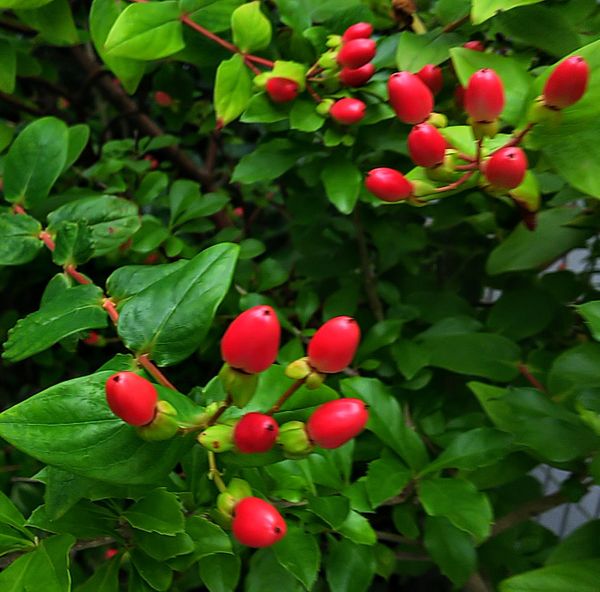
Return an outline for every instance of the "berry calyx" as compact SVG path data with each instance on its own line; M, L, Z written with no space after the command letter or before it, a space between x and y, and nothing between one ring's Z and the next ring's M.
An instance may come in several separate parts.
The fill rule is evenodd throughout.
M343 67L339 74L339 80L345 85L351 87L360 87L368 82L375 72L376 68L372 63L368 63L358 68L351 68Z
M489 68L485 68L479 70L472 75L469 80L465 91L464 100L464 108L472 119L477 122L490 122L498 118L504 107L505 98L502 81L495 71Z
M128 424L135 426L143 426L152 422L155 416L158 397L157 391L153 384L144 378L132 372L119 372L109 377L105 384L105 390L107 402L112 412Z
M360 38L351 40L344 44L337 54L337 62L341 67L358 68L368 63L374 58L376 51L376 45L375 40Z
M233 436L235 445L241 453L260 453L269 451L276 442L279 431L279 427L276 421L272 417L259 413L254 412L246 414L236 425Z
M271 546L283 538L287 530L287 526L277 509L267 502L257 497L246 497L237 503L233 511L232 531L235 537L240 543L250 547L259 548Z
M292 101L297 97L299 90L299 86L297 82L288 78L278 77L271 77L266 83L265 89L271 100L277 103L284 103Z
M463 44L463 47L471 50L476 51L483 52L485 49L485 45L482 41L478 40L472 40Z
M157 105L164 107L168 107L172 105L174 101L170 94L164 91L156 91L154 94L154 99Z
M275 312L271 306L259 305L251 308L242 313L229 325L221 341L221 351L223 360L233 368L251 374L262 372L272 365L277 356L280 340L281 328Z
M549 107L556 109L563 109L572 105L581 99L586 90L590 74L589 66L583 57L577 56L571 56L560 63L552 72L545 84L543 91L544 104Z
M346 29L342 36L342 40L344 43L355 39L368 38L372 35L373 31L373 27L370 23L364 22L359 22L352 25Z
M443 74L441 68L432 64L427 64L415 75L429 88L433 95L437 95L443 87Z
M437 128L427 123L423 123L413 127L408 136L408 147L410 156L414 163L419 166L428 167L438 166L443 162L447 145L446 141Z
M368 173L365 182L366 189L375 196L383 201L390 202L397 202L406 199L412 195L413 191L413 184L405 178L403 174L396 170L390 168L382 167L370 170Z
M313 336L307 348L309 363L316 371L323 373L334 373L339 372L347 367L354 357L360 340L360 329L356 320L348 316L340 316L331 319L322 325Z
M330 449L339 447L360 433L364 428L368 419L368 412L362 400L353 398L344 398L327 402L316 409L307 422L307 432L312 442L324 448Z
M492 186L501 189L512 189L521 184L525 176L528 163L526 156L523 150L517 147L506 147L498 150L485 162L483 171L486 178Z
M412 124L420 123L427 119L432 111L434 102L432 92L419 77L409 72L397 72L390 77L388 81L388 90L390 103L399 119L405 123Z
M346 125L350 125L359 122L364 118L366 111L366 106L364 102L358 99L352 98L342 98L335 102L331 107L329 111L329 115L338 122Z

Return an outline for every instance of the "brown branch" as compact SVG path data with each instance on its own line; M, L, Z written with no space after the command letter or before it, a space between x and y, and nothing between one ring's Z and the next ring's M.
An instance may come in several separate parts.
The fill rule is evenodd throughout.
M473 573L465 584L464 589L467 592L492 592L492 587L488 585L488 584L479 572Z
M445 186L441 187L435 189L435 192L444 192L452 190L457 188L461 185L465 183L472 177L475 172L476 171L472 170L467 172L456 181Z
M518 133L511 138L502 148L517 146L522 142L525 137L533 128L535 124L533 123L528 123L526 127Z
M0 100L20 111L22 111L34 116L43 116L45 113L36 107L23 102L13 96L3 92L0 92Z
M416 539L411 539L407 537L394 533L390 533L381 531L375 531L378 540L419 547L422 547L422 542Z
M535 388L546 395L547 391L543 384L533 375L526 364L522 362L519 362L518 369L522 376L526 378L529 383Z
M226 398L224 402L209 420L207 424L206 423L207 427L214 425L217 421L223 414L231 405L233 401L231 394L228 393Z
M452 22L447 24L442 30L443 33L447 33L451 32L455 30L467 22L468 22L470 14L468 13Z

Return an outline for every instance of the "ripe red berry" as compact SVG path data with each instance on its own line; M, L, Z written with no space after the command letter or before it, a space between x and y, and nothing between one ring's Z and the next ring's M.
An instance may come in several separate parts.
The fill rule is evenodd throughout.
M406 179L402 173L393 169L383 167L374 169L368 172L365 182L365 185L368 191L381 200L388 202L396 202L409 198L413 191L413 185Z
M342 98L335 102L332 106L329 112L330 116L338 122L346 125L350 125L359 122L364 118L366 111L366 106L364 102L358 99L352 98Z
M484 166L484 173L487 180L495 187L505 189L512 189L521 184L525 176L526 170L528 165L526 156L523 150L517 147L506 147L498 150L487 160Z
M352 68L359 68L372 60L376 53L376 44L374 40L361 38L351 40L344 44L337 54L337 61L340 66Z
M429 117L434 105L432 92L417 76L409 72L399 72L394 74L389 78L388 83L389 100L398 118L405 123L412 124L420 123Z
M482 41L478 40L472 40L463 44L463 47L471 50L476 51L483 52L485 49L485 45Z
M342 445L360 433L364 428L368 419L368 412L363 401L355 398L342 398L325 403L316 409L307 422L307 432L312 442L324 448L336 448Z
M342 36L343 42L348 42L355 39L368 38L372 35L373 31L373 27L370 23L364 22L359 22L352 25L346 29Z
M340 316L331 319L322 325L313 336L308 346L307 352L310 365L319 372L328 373L334 373L339 372L348 366L356 353L360 339L360 329L355 319L347 316Z
M413 127L408 136L408 147L411 158L416 165L426 167L432 167L441 164L444 158L447 143L437 128L427 123L423 123Z
M251 412L242 417L235 427L233 436L235 445L241 453L259 453L269 451L274 445L278 435L279 427L276 421L271 417L262 413Z
M105 384L105 389L107 402L112 412L130 425L141 426L148 424L154 419L156 405L158 398L157 391L153 384L144 378L132 372L119 372L109 377Z
M550 107L561 109L568 107L580 100L586 90L589 78L589 67L586 61L580 56L571 56L563 61L553 70L544 87L543 94L545 104Z
M104 556L105 560L109 560L115 556L119 553L118 549L114 548L109 548L104 552Z
M164 91L155 91L154 96L155 102L162 107L168 107L173 104L173 100L170 94Z
M477 122L491 122L498 118L503 109L505 100L502 81L495 71L489 68L485 68L477 71L470 77L467 87L465 91L464 102L465 109L471 118Z
M441 90L443 86L443 74L441 68L431 64L426 64L420 71L416 73L416 76L429 88L433 95L437 95Z
M375 72L375 67L372 63L368 63L358 68L353 69L351 68L342 68L339 74L339 79L344 85L352 87L358 87L362 86L368 82Z
M280 540L285 536L287 529L286 523L275 507L260 498L252 497L246 497L237 503L234 509L233 515L232 530L235 537L239 542L247 546L257 548L271 546Z
M281 328L275 312L270 306L259 305L251 308L240 314L228 327L221 341L221 351L224 361L234 368L251 374L262 372L272 365L276 358L279 348Z
M266 84L266 91L273 102L282 103L293 101L297 97L299 90L299 84L293 80L282 77L273 77L268 80Z

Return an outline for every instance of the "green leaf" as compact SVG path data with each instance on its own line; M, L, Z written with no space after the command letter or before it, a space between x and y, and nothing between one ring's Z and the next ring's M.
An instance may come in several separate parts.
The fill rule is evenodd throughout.
M153 533L137 530L133 530L133 540L139 547L143 551L152 558L158 561L165 561L169 559L190 553L194 550L194 545L190 536L186 533L178 533L172 536L162 535L157 533Z
M583 524L564 539L552 550L546 561L546 565L551 565L590 559L598 559L600 556L600 520L596 519Z
M289 116L290 128L309 133L315 132L320 129L324 124L326 119L317 112L313 101L303 100L299 98L293 102ZM269 100L270 105L274 104ZM287 115L283 118L287 119Z
M440 569L456 586L463 586L469 577L477 568L477 554L470 536L462 530L456 528L447 518L427 516L425 522L424 544L426 549Z
M437 65L443 62L449 58L449 49L460 43L460 37L454 34L440 34L439 31L431 31L424 34L416 34L409 31L405 31L400 34L396 54L396 63L399 70L404 70L416 73L427 64Z
M420 473L423 475L447 468L453 468L465 470L472 470L493 464L508 454L512 447L513 439L511 435L492 428L482 427L465 432L454 438L445 450L429 465Z
M529 98L530 91L532 84L532 78L522 63L511 57L504 57L494 53L480 52L459 47L450 50L452 61L461 85L466 87L469 78L476 71L482 68L492 68L500 77L504 86L506 97L506 105L501 115L501 119L513 125L517 125L521 118L525 103Z
M227 293L237 258L239 246L229 243L222 243L201 252L180 269L156 282L129 299L122 308L118 326L119 334L127 346L137 353L148 353L159 366L171 365L181 361L193 353L200 345L209 329L218 306Z
M410 471L406 466L391 455L384 454L381 458L369 463L367 474L366 487L369 499L373 507L377 507L387 500L399 494L404 489L411 479L411 475Z
M600 341L600 301L592 301L581 305L575 306L579 313L585 320L592 335L597 341Z
M94 247L94 257L105 255L127 241L140 227L140 223L138 207L131 201L113 196L104 195L79 199L68 203L56 209L48 215L49 230L54 231L64 222L85 222L91 231Z
M244 3L244 0L217 0L213 2L212 0L183 0L181 9L186 12L190 12L190 18L199 23L210 31L218 33L229 29L231 24L231 16L236 7ZM191 5L189 8L185 8L187 3Z
M16 52L12 44L4 40L0 40L0 91L10 94L14 92L16 80L17 57Z
M233 34L233 43L243 52L248 53L267 48L270 42L272 33L270 20L261 12L261 3L257 0L242 5L235 9L231 17L231 26Z
M442 516L448 518L454 526L471 534L480 542L484 540L490 534L493 517L491 505L486 495L480 492L471 482L457 478L433 478L420 481L418 485L419 498L426 512L431 516Z
M427 348L421 344L411 340L407 340L397 339L390 350L397 367L407 380L411 380L424 368L429 364L429 354Z
M354 209L362 184L362 175L356 165L347 158L339 154L329 157L321 173L321 178L325 187L326 194L330 202L343 214L350 214Z
M167 592L171 587L173 576L173 572L171 568L163 562L154 559L137 549L133 549L130 553L133 564L140 575L153 589L162 592Z
M374 549L370 546L356 544L347 539L336 541L330 540L330 551L326 561L326 578L331 590L338 592L363 592L369 589L376 567Z
M164 477L192 444L190 438L179 437L167 442L147 442L139 438L134 428L126 424L113 414L106 403L105 392L105 382L114 372L108 371L78 378L58 384L14 406L0 414L0 436L24 452L46 463L72 473L108 482L130 484L155 483ZM173 405L182 419L189 418L198 412L194 404L186 397L169 389L156 385L160 397ZM82 451L73 455L73 450Z
M85 222L68 222L64 221L56 228L55 249L52 254L52 258L55 264L63 266L70 265L76 266L85 262L90 259L94 251L94 246L91 229L87 226Z
M442 335L425 338L423 342L429 353L429 365L438 367L462 374L480 376L500 381L509 381L519 374L517 366L520 356L520 350L515 343L499 335L483 333L466 333L454 335Z
M341 388L344 395L363 399L370 407L370 416L367 428L376 434L381 441L393 450L415 471L422 469L428 462L428 456L424 443L413 429L405 424L404 415L398 402L379 380L359 377L342 380Z
M479 24L495 15L497 12L510 10L516 7L540 2L543 0L473 0L471 14L471 19L474 24Z
M105 43L109 33L126 4L120 0L93 0L89 18L90 33L96 50L105 64L121 81L125 89L130 93L134 93L145 71L145 66L143 62L124 57L116 57L107 55L105 48Z
M37 311L18 321L16 325L9 331L8 339L5 343L3 357L8 360L13 362L22 360L50 347L66 337L87 329L103 328L107 326L107 316L102 307L102 290L94 285L83 285L71 288L65 291L61 298L53 299L44 305Z
M19 530L23 530L25 523L25 519L21 513L10 499L0 490L0 524L7 524Z
M345 498L340 496L323 496L319 497L309 497L309 504L308 509L332 527L332 528L337 529L344 523L350 511L349 501Z
M511 577L501 582L499 588L499 592L563 592L567 590L575 590L579 592L597 592L600 575L600 562L596 559L589 560L568 562L541 568Z
M21 20L34 29L38 31L43 39L54 45L74 45L79 43L79 37L68 0L52 0L52 1L32 10L18 10L17 14Z
M187 518L185 529L187 533L192 539L195 546L194 557L199 559L217 554L233 554L230 536L219 526L200 516L195 515Z
M265 549L261 549L253 555L250 561L250 568L247 576L245 580L244 592L263 592L266 590L275 590L283 592L300 592L305 589L296 578L282 566L278 562L273 549L269 548Z
M236 589L240 574L240 556L232 555L217 554L206 557L200 559L198 564L200 577L210 592L232 592Z
M99 565L93 575L82 584L75 589L75 592L118 592L119 588L119 581L120 557L115 557Z
M43 247L43 242L37 237L42 229L38 221L31 217L24 214L17 215L6 213L0 214L0 235L2 239L0 242L0 266L19 265L26 263L32 260Z
M63 172L69 169L78 159L88 142L90 134L90 129L88 125L84 124L78 124L68 128L68 145L67 158L64 167Z
M321 558L320 549L315 536L305 532L302 528L294 527L289 527L286 535L283 539L273 546L273 550L278 561L282 566L302 583L307 590L310 590L314 584L318 575Z
M217 120L221 125L226 125L237 118L247 107L252 96L252 81L242 57L237 53L229 59L221 62L217 70L214 92L214 103Z
M53 117L45 117L36 120L28 125L17 137L13 143L6 157L4 167L4 191L7 201L33 206L38 205L43 199L47 197L52 187L60 175L66 162L68 151L68 129L65 123Z
M504 389L480 383L472 382L469 386L492 421L497 427L514 435L516 443L530 448L543 458L555 462L565 462L584 455L598 445L598 438L584 425L579 417L536 390L523 388L515 389Z
M178 3L174 0L164 0L157 3L130 4L120 13L109 32L105 42L105 49L109 57L123 57L141 60L155 60L169 56L185 48L182 31L183 25L180 19L180 13Z
M184 519L180 502L175 494L160 488L153 491L138 501L121 516L133 527L139 530L167 535L173 535L184 531Z
M23 533L7 525L0 523L0 556L17 551L30 551L34 544L30 539L25 537Z
M244 183L253 183L259 181L266 181L278 178L291 168L301 156L305 154L305 149L296 143L281 137L259 145L254 151L242 157L234 170L232 181Z
M565 350L554 360L548 376L548 386L551 392L563 398L571 397L586 389L600 387L600 347L597 343L589 342Z
M365 545L374 545L377 541L377 537L375 532L366 517L355 511L351 510L345 520L337 530L342 535L355 543Z
M0 0L0 9L31 9L39 7L44 5L50 2L52 0Z

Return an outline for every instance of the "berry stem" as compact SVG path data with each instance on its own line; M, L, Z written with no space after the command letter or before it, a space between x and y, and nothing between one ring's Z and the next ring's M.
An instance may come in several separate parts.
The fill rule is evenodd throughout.
M467 162L475 162L476 159L473 157L469 155L462 153L458 153L457 157L462 160L466 161Z
M511 138L502 148L517 146L521 143L527 134L531 131L535 124L530 122L525 128Z
M464 171L462 170L466 171L473 170L477 168L477 164L473 162L468 164L463 165L459 165L455 166L455 170Z
M244 56L244 62L246 66L247 67L256 75L262 74L261 73L260 69L256 67L248 57L249 56Z
M116 327L119 319L119 314L115 306L114 302L108 298L104 298L102 306L106 311Z
M295 382L285 391L271 408L266 413L266 415L272 415L280 410L280 409L285 403L304 383L306 379L300 379Z
M41 231L38 236L39 239L42 240L48 249L53 252L55 249L55 245L54 241L49 233L45 231Z
M518 369L522 376L526 378L526 379L532 386L538 390L543 393L547 393L546 389L540 381L535 378L526 364L522 362L519 362Z
M19 214L23 215L26 214L26 211L21 205L17 204L13 204L12 209L13 213L15 214Z
M256 63L259 64L263 65L267 67L272 68L274 67L274 62L265 58L251 54L245 54L246 59Z
M435 189L435 192L442 192L449 191L455 189L461 185L468 181L475 172L475 169L467 172L456 181L448 185L441 187Z
M224 402L209 420L207 424L207 427L214 425L217 421L222 415L231 405L233 401L232 397L230 393L228 393L226 398Z
M155 365L150 361L148 354L143 354L137 358L139 365L143 367L159 384L175 391L177 391L177 389Z
M212 451L208 451L209 471L208 478L214 482L217 488L221 493L227 493L227 488L222 478L217 466L216 461L215 453Z
M79 272L77 271L75 265L70 264L65 267L65 272L73 278L77 282L82 285L91 284L91 281Z
M307 81L306 85L306 89L315 102L319 103L323 102L321 97Z

